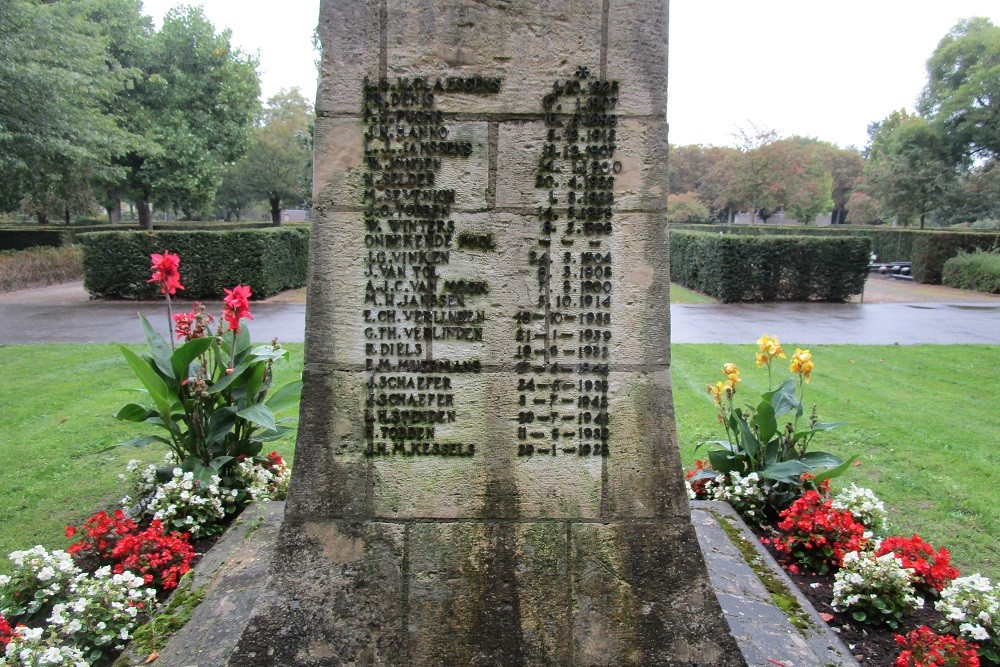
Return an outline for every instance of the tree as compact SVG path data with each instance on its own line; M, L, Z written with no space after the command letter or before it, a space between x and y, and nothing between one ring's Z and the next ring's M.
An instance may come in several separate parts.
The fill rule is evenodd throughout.
M8 210L23 198L42 223L53 213L66 211L81 200L87 200L90 182L117 177L111 158L121 151L128 137L102 109L123 85L123 79L108 52L108 38L86 12L94 3L80 0L44 4L30 0L5 0L0 18L0 203Z
M957 156L984 158L1000 155L1000 26L994 26L988 18L974 17L959 22L940 42L927 63L928 81L919 101L918 107L922 115L931 120L943 130L950 147Z
M923 230L927 214L945 201L956 180L953 156L947 141L938 128L924 119L900 110L870 128L869 160L865 168L865 174L872 192L882 203L884 207L905 221L918 216Z
M161 30L150 37L148 50L136 57L142 74L120 97L122 123L138 140L120 159L128 174L119 184L121 190L130 194L138 204L140 223L149 229L152 224L151 203L184 211L189 217L210 204L220 183L225 166L241 157L248 148L253 124L258 114L259 83L255 59L232 48L228 29L218 34L199 8L181 7L167 13Z
M751 213L750 224L752 225L759 214L764 222L782 207L776 196L779 188L775 171L779 161L774 144L778 136L775 131L750 124L750 128L741 128L737 133L738 152L730 163L731 175L728 191L729 197Z
M838 150L831 145L811 138L795 136L777 141L770 147L776 160L772 170L775 183L771 186L773 202L790 216L805 224L813 222L818 215L830 212L834 205L833 196L833 178L828 165L827 155L831 149Z
M667 221L672 224L687 224L708 222L710 215L709 209L700 201L696 193L690 192L676 195L672 194L668 196L667 211Z
M710 209L710 214L729 223L737 212L737 205L732 196L732 163L739 151L730 147L693 145L687 146L671 147L669 163L669 192L672 196L687 193L696 193L699 200Z
M254 193L260 198L266 198L270 205L272 223L278 225L281 221L282 202L293 200L300 202L306 198L307 175L311 170L311 136L312 106L296 87L288 91L281 91L267 101L262 116L261 124L255 129L254 141L246 155L228 173L229 184L225 186L227 193Z

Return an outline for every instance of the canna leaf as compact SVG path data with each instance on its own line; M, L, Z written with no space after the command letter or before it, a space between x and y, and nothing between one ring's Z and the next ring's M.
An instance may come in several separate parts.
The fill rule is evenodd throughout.
M170 357L170 362L175 378L180 380L187 379L190 365L194 360L201 356L211 347L214 342L214 338L206 337L204 338L196 338L189 341L177 348Z
M303 385L302 380L299 380L288 383L277 390L265 401L265 405L273 412L279 412L294 407L299 401Z
M170 362L171 350L170 346L159 332L152 326L144 315L139 313L142 328L154 361L157 367L168 377L175 380L177 376Z

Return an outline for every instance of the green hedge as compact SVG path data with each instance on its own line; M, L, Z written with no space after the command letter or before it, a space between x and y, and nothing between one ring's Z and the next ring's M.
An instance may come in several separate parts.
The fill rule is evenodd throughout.
M946 261L943 270L943 284L956 288L973 290L996 294L1000 294L1000 254L996 253L976 252L978 253L962 253Z
M136 231L98 232L78 235L78 240L84 247L84 287L95 296L110 298L151 299L157 296L156 288L147 282L150 275L150 254L167 250L180 255L182 282L186 288L182 295L187 298L206 299L221 299L224 289L239 284L250 285L255 298L265 298L286 289L300 287L305 284L309 233L306 227L281 227L265 230L140 232Z
M671 230L670 236L671 280L684 286L713 296L724 302L771 301L783 300L802 301L806 300L843 301L862 291L867 276L871 243L870 239L853 237L826 237L759 235L726 235Z
M947 261L963 252L967 253L979 250L987 251L1000 249L1000 233L959 232L926 232L916 236L913 244L912 267L912 274L916 282L931 284L941 284L944 266Z
M64 231L12 228L14 229L0 229L0 250L23 250L34 247L58 247L68 243L68 233Z
M841 225L820 227L814 226L787 226L741 225L670 225L675 230L723 233L727 234L821 236L845 237L849 236L867 238L872 241L872 250L878 257L881 262L911 261L913 243L915 235L933 233L907 229L891 228L854 227Z

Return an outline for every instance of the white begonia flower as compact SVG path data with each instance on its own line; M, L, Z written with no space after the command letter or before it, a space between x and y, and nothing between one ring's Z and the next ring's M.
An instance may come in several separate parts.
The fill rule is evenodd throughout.
M70 634L74 634L82 629L82 624L79 619L74 618L66 627L66 632Z
M41 581L47 581L52 579L56 574L54 569L49 566L45 566L36 574L37 578Z

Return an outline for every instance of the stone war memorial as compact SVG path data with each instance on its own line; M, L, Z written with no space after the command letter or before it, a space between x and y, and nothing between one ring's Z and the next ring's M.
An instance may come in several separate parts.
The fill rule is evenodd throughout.
M228 664L232 665L514 666L519 665L744 665L713 593L691 522L677 449L670 383L668 246L666 220L667 0L324 0L319 25L323 48L315 137L314 195L303 395L292 485L268 583Z

